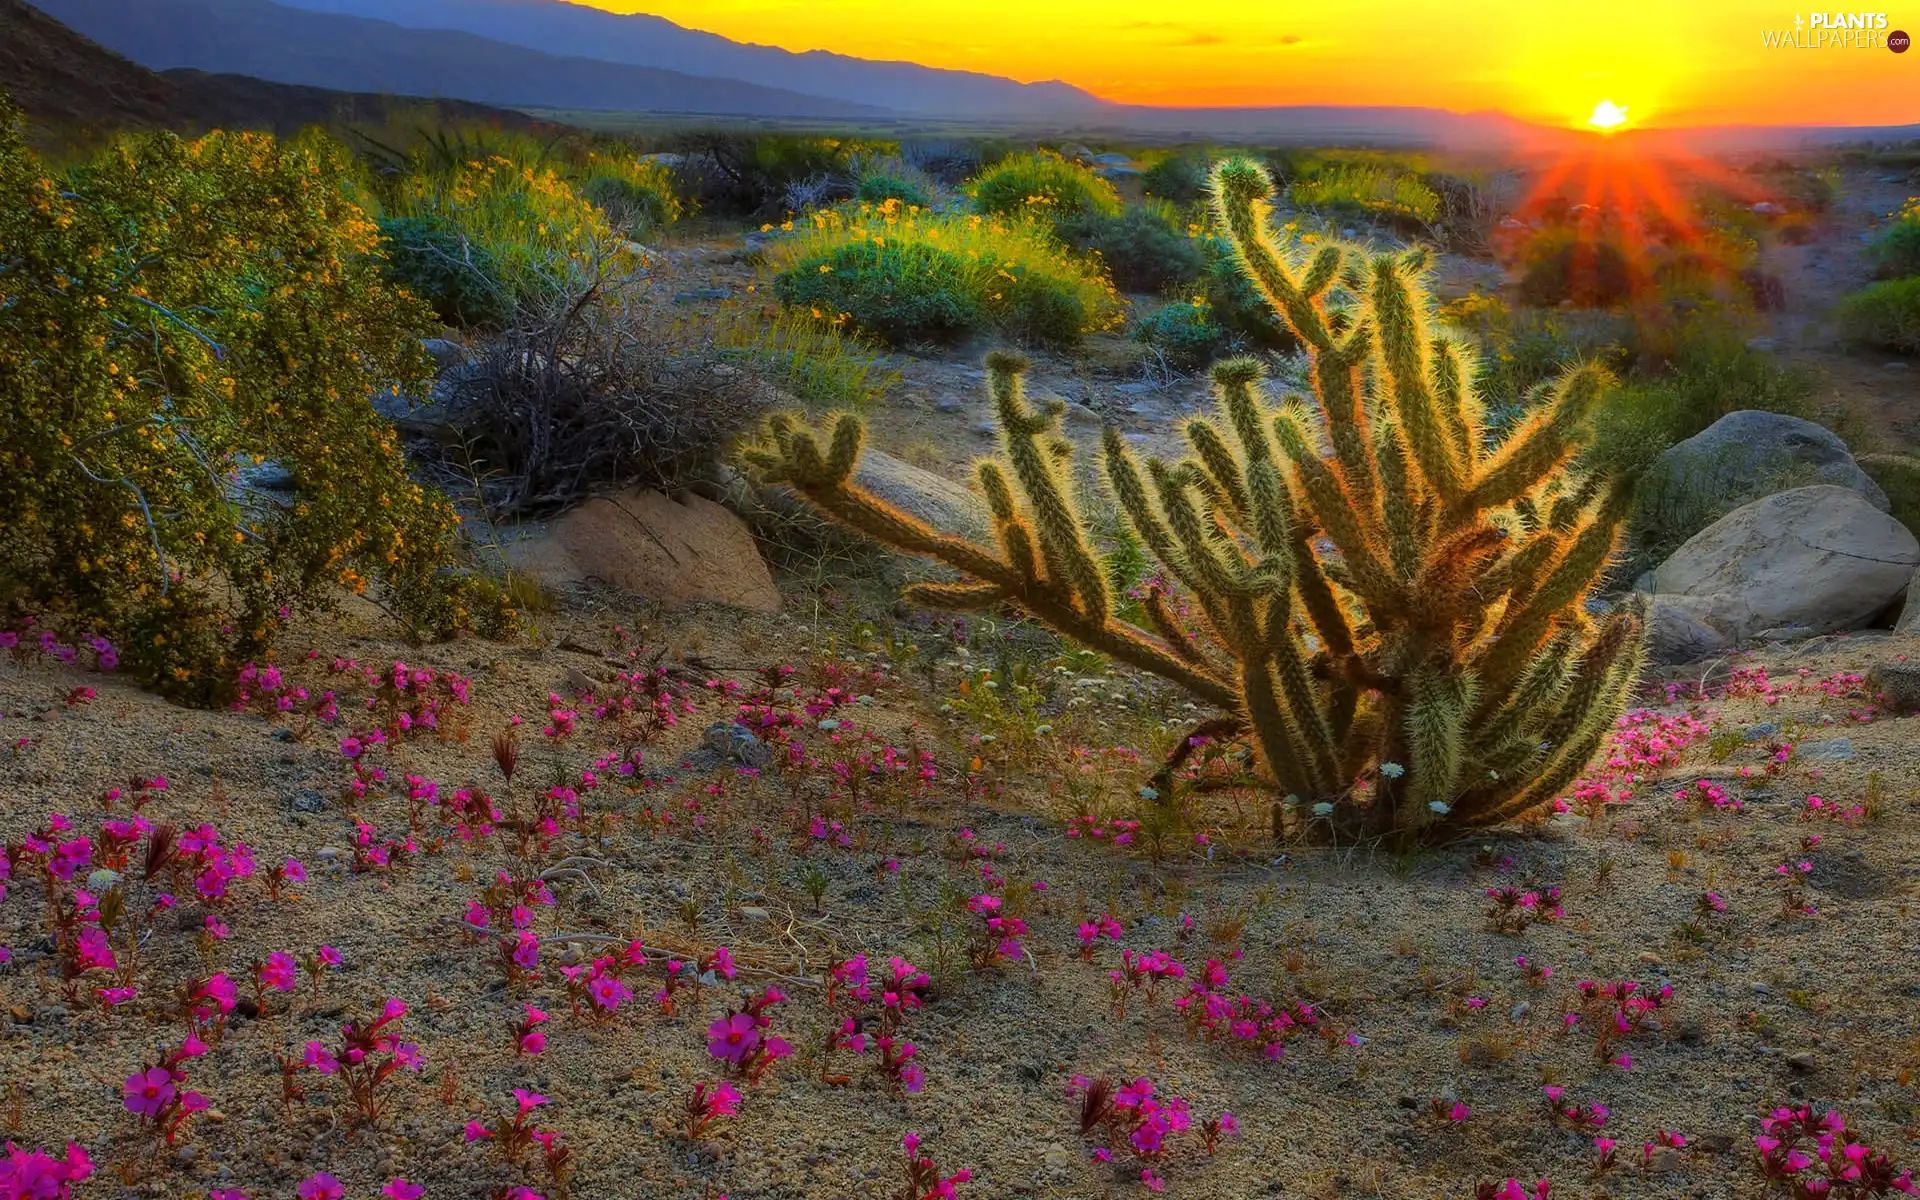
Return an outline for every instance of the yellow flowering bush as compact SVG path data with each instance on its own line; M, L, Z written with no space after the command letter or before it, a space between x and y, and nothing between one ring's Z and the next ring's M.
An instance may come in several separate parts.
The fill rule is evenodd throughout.
M1119 325L1124 313L1112 285L1095 265L1063 246L1038 222L934 213L892 200L813 213L790 237L778 239L765 251L777 299L825 320L845 323L890 342L949 338L989 329L1018 340L1049 344L1070 344L1085 334Z
M444 222L475 247L513 306L536 306L594 263L621 255L625 243L602 210L582 197L563 177L550 168L526 165L499 154L461 164L450 171L409 174L398 186L387 216Z
M1047 152L1011 156L983 172L967 186L975 205L985 214L1001 216L1027 215L1051 221L1096 215L1111 217L1120 215L1122 201L1112 184L1087 168Z
M167 134L132 138L55 180L22 143L13 110L0 110L0 405L6 417L0 468L0 623L28 616L122 641L124 662L171 695L203 703L217 700L236 663L259 653L291 610L373 587L422 634L511 624L512 614L481 581L448 572L458 522L445 498L412 481L392 427L372 406L375 392L422 396L433 370L417 339L430 320L421 304L383 284L374 256L375 226L346 196L351 161L343 148L316 136L281 145L265 135L217 133L189 143ZM275 501L237 485L239 475L268 459L282 466L292 481Z

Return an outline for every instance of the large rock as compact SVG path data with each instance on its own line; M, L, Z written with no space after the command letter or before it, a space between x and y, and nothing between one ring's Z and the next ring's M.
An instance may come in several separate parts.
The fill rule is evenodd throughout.
M1916 570L1908 584L1904 607L1895 624L1895 632L1906 633L1911 632L1920 633L1920 570Z
M1890 711L1900 715L1913 715L1920 712L1920 663L1900 662L1880 662L1868 670L1864 681L1867 691Z
M593 580L657 602L670 610L695 602L716 602L765 613L779 610L781 599L747 524L720 504L696 495L679 502L657 491L636 488L611 496L592 499L557 517L544 533L513 545L509 551L516 565L552 588Z
M1653 596L1648 605L1646 617L1647 653L1652 662L1664 664L1690 663L1732 650L1736 640L1723 626L1721 608L1716 598Z
M1674 648L1708 640L1699 630L1712 630L1734 645L1769 630L1798 626L1817 634L1862 628L1899 598L1920 561L1920 544L1911 532L1853 489L1817 484L1782 492L1740 507L1692 537L1652 573L1649 590L1655 595L1653 624L1657 635L1665 606ZM1685 598L1689 603L1675 605L1672 597Z
M1880 487L1855 460L1842 440L1823 426L1790 415L1744 409L1725 415L1705 430L1668 448L1655 462L1643 487L1656 491L1682 487L1725 512L1756 499L1791 488L1823 484L1853 489L1884 513L1889 501Z
M883 500L927 522L940 531L980 539L991 536L991 519L983 501L965 486L876 450L864 449L854 472L854 482Z

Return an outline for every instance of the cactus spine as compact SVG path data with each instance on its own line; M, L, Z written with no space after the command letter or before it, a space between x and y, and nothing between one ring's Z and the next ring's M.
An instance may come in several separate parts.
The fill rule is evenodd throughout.
M1186 628L1158 590L1145 601L1146 628L1122 621L1066 472L1071 447L1059 436L1060 402L1034 407L1023 394L1023 360L998 354L988 360L1002 454L978 469L998 548L944 534L886 504L851 481L864 429L856 417L841 416L829 439L779 417L753 460L829 516L898 549L945 562L962 580L915 585L908 599L952 609L1019 608L1084 645L1174 682L1225 713L1208 728L1247 737L1274 789L1300 803L1276 807L1276 826L1301 824L1343 836L1429 837L1508 819L1548 801L1583 769L1630 696L1640 665L1640 630L1634 613L1590 618L1583 603L1616 548L1625 516L1625 489L1615 482L1574 478L1565 470L1608 379L1593 365L1567 371L1527 421L1490 449L1470 379L1473 350L1429 326L1425 251L1381 255L1332 244L1301 260L1274 243L1265 218L1272 184L1259 166L1233 160L1214 172L1215 208L1243 270L1299 337L1312 359L1313 397L1276 408L1258 398L1259 364L1239 358L1214 367L1219 413L1188 425L1190 458L1142 463L1112 429L1101 448L1108 496L1137 536L1193 599L1198 627ZM1305 819L1320 800L1335 806L1325 824Z

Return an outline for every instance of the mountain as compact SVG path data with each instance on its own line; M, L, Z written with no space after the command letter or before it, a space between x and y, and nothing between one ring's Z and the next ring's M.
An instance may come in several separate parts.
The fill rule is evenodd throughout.
M151 69L186 68L338 90L463 99L501 106L789 117L842 118L891 115L882 109L757 84L587 58L554 55L461 32L408 29L392 22L285 7L265 0L38 0L43 9L78 32Z
M94 42L20 0L0 0L0 89L8 92L27 117L30 131L66 138L76 134L102 135L118 129L267 128L283 133L340 118L379 122L390 108L416 108L419 101L266 82L258 79L185 70L155 73ZM440 101L443 115L517 127L537 124L523 114L470 103Z
M413 29L458 30L552 54L577 56L676 71L702 77L752 80L759 84L922 116L1043 120L1097 114L1106 103L1081 89L1055 81L1026 84L984 73L932 68L906 62L874 61L823 51L797 53L774 47L741 43L649 15L621 15L566 0L286 0L291 6L314 11L383 19Z

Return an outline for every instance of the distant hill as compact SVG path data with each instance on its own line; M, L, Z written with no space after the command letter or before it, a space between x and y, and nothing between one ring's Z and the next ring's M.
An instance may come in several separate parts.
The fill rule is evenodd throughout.
M458 30L552 54L579 56L671 70L697 76L751 80L762 85L917 115L957 119L1000 118L1055 120L1098 113L1107 103L1081 89L1059 82L1024 83L984 73L926 67L908 62L876 61L823 51L797 53L775 47L742 43L646 14L622 15L566 0L284 0L295 8L383 19L415 29Z
M890 115L883 109L739 81L585 58L558 56L461 32L408 29L390 22L285 7L261 0L40 0L40 8L75 30L151 69L186 68L345 91L462 99L507 107L839 118Z
M155 73L90 40L22 0L0 0L0 88L8 92L26 115L31 131L41 137L71 140L74 134L103 136L120 129L165 128L191 132L213 128L261 128L285 133L308 126L346 120L378 123L396 109L416 110L420 100L273 83L253 78L183 70ZM518 128L542 124L521 113L462 101L435 101L440 116Z

